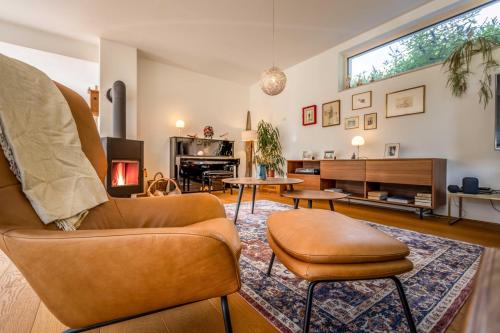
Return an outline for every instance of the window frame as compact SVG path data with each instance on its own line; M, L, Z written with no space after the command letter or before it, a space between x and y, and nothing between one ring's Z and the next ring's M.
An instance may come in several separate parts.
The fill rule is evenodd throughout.
M345 88L344 83L346 79L350 76L351 70L351 65L349 59L359 56L385 46L399 40L432 27L460 16L466 13L492 4L499 1L497 0L476 0L471 3L460 6L437 15L432 18L422 20L418 23L406 28L399 29L394 32L383 35L369 42L357 46L349 50L343 52L343 70L341 90L353 89L357 87ZM374 82L378 82L396 77L441 64L445 61L437 61L439 62L432 63L399 73L371 82L363 83L364 86Z

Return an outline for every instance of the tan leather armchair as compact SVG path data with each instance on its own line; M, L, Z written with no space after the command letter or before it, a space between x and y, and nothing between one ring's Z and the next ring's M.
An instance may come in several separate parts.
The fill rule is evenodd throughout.
M91 210L78 232L66 232L58 230L52 225L44 226L23 194L19 183L9 169L4 155L0 154L0 247L15 264L51 312L63 323L72 328L68 332L78 332L184 304L221 296L226 332L232 332L226 295L236 292L240 287L239 265L240 241L234 224L226 218L224 208L217 197L207 194L201 194L135 199L113 199ZM94 121L86 103L79 95L58 83L59 88L68 102L76 122L83 150L103 181L106 171L106 161Z

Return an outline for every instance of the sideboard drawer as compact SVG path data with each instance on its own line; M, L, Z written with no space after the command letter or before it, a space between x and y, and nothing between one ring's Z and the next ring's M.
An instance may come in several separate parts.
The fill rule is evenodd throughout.
M366 161L362 160L332 160L330 161L322 160L320 166L321 179L351 180L354 181L365 181L365 167Z
M320 177L319 175L297 174L292 174L288 173L288 178L296 178L301 179L305 182L302 183L293 185L294 189L297 190L320 190Z
M418 159L410 160L370 160L366 161L366 181L371 182L394 183L400 184L423 185L432 185L432 159Z

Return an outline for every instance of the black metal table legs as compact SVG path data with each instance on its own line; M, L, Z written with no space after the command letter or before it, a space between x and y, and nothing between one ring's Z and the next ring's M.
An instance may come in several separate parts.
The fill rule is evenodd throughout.
M238 216L239 211L241 203L242 196L244 191L244 185L240 184L239 187L239 191L238 195L237 204L234 217L234 223L236 223Z
M296 198L292 199L294 200L294 209L298 209L300 200Z
M244 190L245 185L240 184L239 186L239 190L237 202L236 211L235 209L234 223L236 223L238 216L239 211ZM254 213L255 203L256 193L257 185L252 185L252 202L251 211L252 215Z
M300 199L295 198L293 199L294 205L294 209L298 209L299 205ZM335 211L334 204L333 200L328 200L331 211ZM308 200L308 208L311 209L312 207L312 200Z
M251 214L254 214L255 199L256 195L256 190L257 186L255 185L253 185L252 190L252 199Z

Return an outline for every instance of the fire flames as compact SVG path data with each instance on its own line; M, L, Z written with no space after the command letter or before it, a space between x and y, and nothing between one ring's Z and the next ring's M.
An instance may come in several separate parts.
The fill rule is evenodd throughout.
M135 161L112 161L112 186L115 187L131 185L139 185L139 162Z

